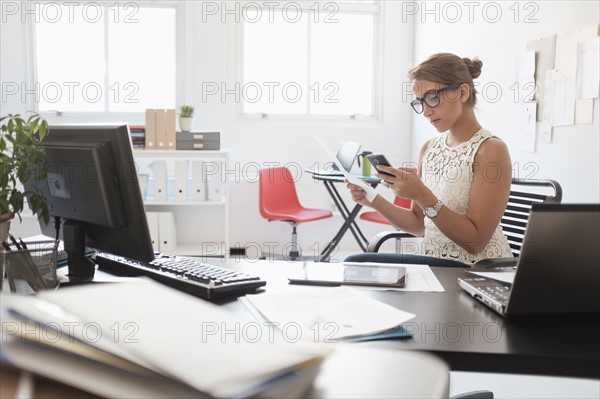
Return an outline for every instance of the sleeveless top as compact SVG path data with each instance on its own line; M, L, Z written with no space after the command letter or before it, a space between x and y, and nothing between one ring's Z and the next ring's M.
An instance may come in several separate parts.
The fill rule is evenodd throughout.
M475 156L480 146L485 141L493 135L485 129L481 129L469 140L455 147L449 147L446 143L447 133L432 139L425 153L422 164L422 181L446 207L462 216L466 216L469 210L469 199L473 176L473 165ZM422 246L423 255L459 261L468 264L472 264L482 259L490 258L513 257L512 253L506 237L503 233L500 225L498 225L489 242L482 251L476 254L471 254L443 234L431 219L425 217L425 231Z

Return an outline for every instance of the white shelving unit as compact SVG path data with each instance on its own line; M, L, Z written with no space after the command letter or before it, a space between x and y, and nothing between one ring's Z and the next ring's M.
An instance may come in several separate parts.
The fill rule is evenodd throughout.
M196 151L168 150L142 150L134 151L134 155L138 176L147 176L146 188L142 187L142 192L146 212L172 213L175 227L176 244L166 250L157 246L160 251L183 256L194 256L223 257L227 256L230 242L230 221L229 186L227 182L227 174L222 172L227 170L230 162L228 150L211 151L207 150ZM191 191L185 200L176 200L174 192L174 178L175 164L176 160L186 160L190 163L187 177L188 187L191 187L192 176L191 165L193 161L203 161L210 164L210 176L205 176L206 190L205 201L192 200ZM154 184L152 163L158 160L165 160L167 167L167 200L155 201L153 197ZM210 193L212 179L218 179L221 189L220 198L216 199ZM151 236L154 230L150 225ZM217 165L219 170L215 172Z

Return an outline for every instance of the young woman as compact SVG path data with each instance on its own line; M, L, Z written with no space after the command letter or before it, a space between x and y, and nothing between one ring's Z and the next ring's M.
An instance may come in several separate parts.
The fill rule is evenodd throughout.
M393 262L406 263L424 263L443 266L460 266L471 265L482 259L512 256L508 242L499 225L501 217L507 204L511 182L511 161L506 144L483 128L475 117L476 91L472 80L481 74L482 62L476 59L461 58L453 54L441 53L432 56L408 72L416 98L410 103L415 112L424 116L440 134L422 145L419 157L418 170L380 166L381 170L391 173L396 177L377 174L398 197L412 199L412 208L408 210L396 206L379 194L371 203L366 199L364 190L358 186L348 183L353 200L378 211L399 229L423 238L420 254L362 254L350 256L347 261Z

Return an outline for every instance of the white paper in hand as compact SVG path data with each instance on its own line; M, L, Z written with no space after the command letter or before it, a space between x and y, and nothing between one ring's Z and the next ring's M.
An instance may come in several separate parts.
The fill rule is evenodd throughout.
M376 190L369 184L359 178L348 173L345 169L340 163L337 157L330 149L327 143L323 138L319 137L315 137L315 139L328 155L330 159L334 162L337 167L347 180L351 183L362 187L365 191L367 200L371 202L374 200L377 195Z

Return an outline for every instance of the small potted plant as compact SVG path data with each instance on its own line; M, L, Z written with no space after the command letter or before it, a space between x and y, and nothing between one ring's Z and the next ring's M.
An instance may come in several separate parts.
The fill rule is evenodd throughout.
M21 221L21 214L23 210L25 197L27 198L33 213L39 215L47 223L49 219L49 212L48 207L39 187L34 184L24 185L32 180L40 182L46 179L47 170L46 155L41 143L49 132L47 122L37 114L32 114L27 120L18 114L14 115L10 114L0 118L0 243L7 238L10 221L17 215ZM41 162L43 167L36 169L34 167Z
M192 124L194 111L194 107L190 105L181 105L180 108L179 124L182 132L190 132L192 128Z

